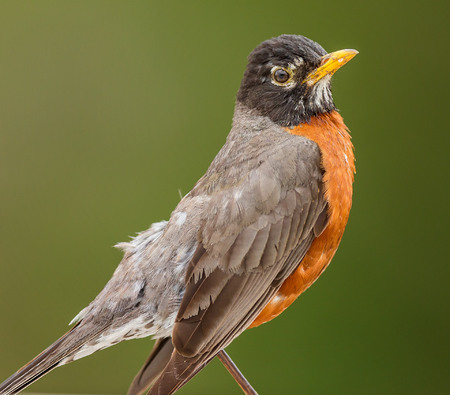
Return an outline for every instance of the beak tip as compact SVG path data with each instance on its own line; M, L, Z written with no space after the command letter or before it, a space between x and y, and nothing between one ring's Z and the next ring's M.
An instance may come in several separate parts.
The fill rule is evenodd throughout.
M337 51L337 53L341 53L347 57L351 59L352 58L358 54L360 52L355 49L343 49L345 50Z

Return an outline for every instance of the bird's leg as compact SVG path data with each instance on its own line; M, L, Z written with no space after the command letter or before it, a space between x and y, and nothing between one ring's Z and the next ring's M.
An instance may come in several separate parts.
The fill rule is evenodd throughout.
M243 375L235 364L229 356L225 351L226 350L222 350L216 355L229 372L241 388L246 395L258 395L258 394L248 381Z

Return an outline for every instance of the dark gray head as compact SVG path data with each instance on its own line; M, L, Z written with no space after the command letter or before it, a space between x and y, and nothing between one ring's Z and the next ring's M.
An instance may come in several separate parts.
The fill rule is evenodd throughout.
M326 113L335 109L330 87L331 74L347 61L340 60L340 64L329 70L318 77L316 72L328 60L327 53L319 44L303 36L295 35L282 35L263 42L251 52L248 58L248 64L237 95L237 100L251 109L257 110L261 115L267 116L274 122L282 126L295 126L303 122L308 122L311 117L322 113Z

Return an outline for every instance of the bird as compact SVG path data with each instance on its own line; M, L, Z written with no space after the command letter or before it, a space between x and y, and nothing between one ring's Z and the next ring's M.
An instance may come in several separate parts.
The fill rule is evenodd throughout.
M203 176L179 202L167 221L158 222L128 241L117 245L123 252L123 258L103 290L73 320L69 331L0 385L0 393L6 395L18 393L53 369L125 340L151 336L156 341L150 355L132 382L127 394L167 395L176 392L216 357L222 361L246 394L257 393L224 350L243 331L270 321L281 313L320 276L332 259L341 241L351 210L355 169L354 151L349 132L333 101L331 90L331 76L359 52L350 48L328 53L317 43L301 35L284 34L264 41L251 52L237 95L231 129L224 144Z

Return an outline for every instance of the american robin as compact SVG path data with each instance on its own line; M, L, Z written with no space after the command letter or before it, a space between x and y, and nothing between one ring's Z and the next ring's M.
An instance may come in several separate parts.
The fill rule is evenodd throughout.
M238 92L232 128L224 145L205 174L180 202L167 221L156 223L130 241L118 245L124 252L124 257L105 287L94 300L73 319L75 325L62 337L0 385L0 394L16 394L53 369L124 340L149 336L157 339L151 354L131 385L129 395L143 394L151 384L150 394L172 394L188 381L217 355L248 395L256 393L223 350L245 329L265 323L278 315L318 278L330 262L340 242L347 222L352 201L352 185L355 171L353 149L349 133L333 102L329 82L333 73L356 55L358 51L347 49L328 54L320 45L303 36L283 35L263 42L249 55L247 67Z

